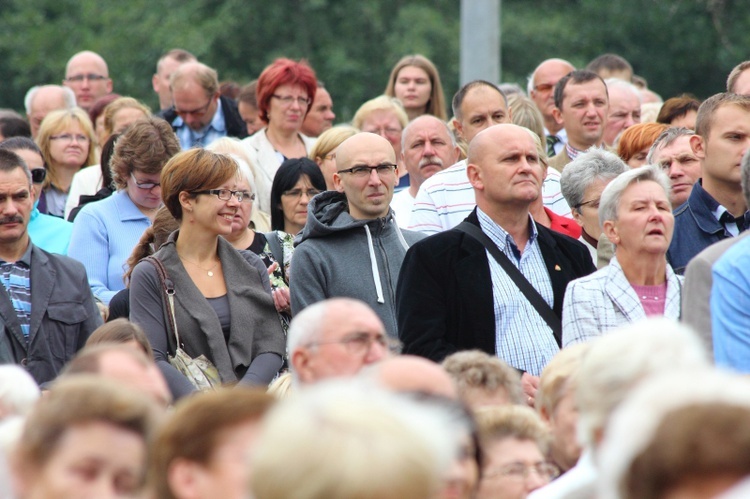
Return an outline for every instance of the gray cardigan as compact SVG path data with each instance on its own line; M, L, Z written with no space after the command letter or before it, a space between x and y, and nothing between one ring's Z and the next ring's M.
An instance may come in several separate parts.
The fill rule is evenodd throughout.
M154 256L161 260L175 288L175 314L177 327L184 350L192 357L203 354L215 364L224 383L232 383L244 377L252 361L262 354L271 353L283 358L285 349L285 337L273 303L268 275L262 260L251 252L235 250L224 238L218 238L218 255L221 260L231 315L230 336L226 341L215 312L184 269L174 246L179 234L177 230ZM141 262L133 270L130 286L130 319L143 328L153 348L155 359L162 369L171 369L167 355L175 351L175 337L168 335L166 309L162 298L161 283L155 269L149 262Z

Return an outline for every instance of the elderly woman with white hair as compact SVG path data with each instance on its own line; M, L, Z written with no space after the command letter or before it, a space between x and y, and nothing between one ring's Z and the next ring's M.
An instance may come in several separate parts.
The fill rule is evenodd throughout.
M581 228L581 235L579 239L589 250L593 261L596 265L598 242L601 232L598 215L602 193L605 187L616 177L628 170L628 166L615 154L599 149L593 149L580 155L564 168L560 181L560 185L563 196L570 207L573 218Z
M678 320L680 312L682 277L675 274L665 258L673 235L674 221L670 199L670 180L657 166L650 165L625 172L609 183L602 193L599 208L599 221L605 235L615 246L615 255L608 266L590 275L570 282L566 291L563 307L563 346L581 343L617 327L650 316L663 316Z

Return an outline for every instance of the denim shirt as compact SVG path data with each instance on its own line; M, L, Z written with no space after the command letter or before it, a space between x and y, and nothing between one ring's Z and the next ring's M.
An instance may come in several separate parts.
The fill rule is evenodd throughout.
M674 234L667 254L667 258L675 273L682 275L689 261L704 249L717 242L732 236L716 218L715 213L720 204L702 188L701 181L694 183L692 191L687 201L674 210Z

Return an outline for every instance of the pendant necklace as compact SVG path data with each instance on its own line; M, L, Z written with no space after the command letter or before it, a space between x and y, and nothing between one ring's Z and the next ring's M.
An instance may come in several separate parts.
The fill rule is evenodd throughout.
M214 274L213 270L217 267L221 260L217 260L215 264L211 267L208 269L206 269L196 263L191 261L184 257L180 256L181 259L185 261L206 272L208 277L212 277L215 275Z

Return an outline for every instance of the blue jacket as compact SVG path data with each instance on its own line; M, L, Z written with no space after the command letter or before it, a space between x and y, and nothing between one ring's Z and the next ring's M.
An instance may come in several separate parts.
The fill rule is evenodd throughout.
M674 210L674 234L667 255L667 259L676 274L683 275L689 261L704 249L717 242L732 236L716 218L714 212L718 204L702 187L700 180L694 184L692 191L687 201Z

